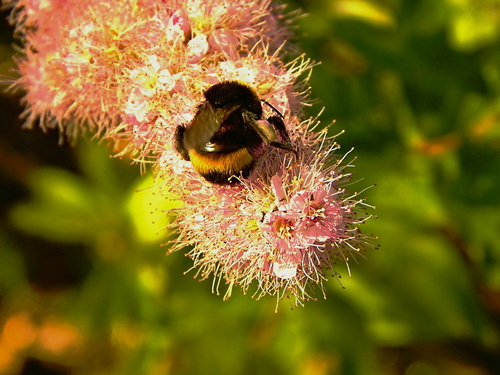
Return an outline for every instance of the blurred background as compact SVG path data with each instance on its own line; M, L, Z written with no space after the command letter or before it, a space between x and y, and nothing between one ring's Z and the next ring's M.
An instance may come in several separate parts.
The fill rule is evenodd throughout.
M334 280L327 284L328 297L292 310L285 302L275 314L273 297L257 301L235 292L229 302L211 293L211 281L194 281L194 271L184 275L192 263L180 252L165 257L161 199L147 190L152 181L127 161L110 158L106 146L95 141L79 141L76 145L60 144L58 131L22 130L20 96L2 91L0 102L0 375L118 374L183 374L428 375L483 375L500 373L500 0L288 0L288 9L309 13L296 22L297 45L318 63L311 77L312 97L318 99L308 112L314 116L324 107L321 120L333 134L346 130L338 139L344 153L355 147L354 191L376 184L362 195L376 208L377 219L370 220L362 229L377 236L380 249L369 251L350 265L352 276L339 264L344 289ZM0 75L11 75L15 42L6 20L7 12L0 13Z

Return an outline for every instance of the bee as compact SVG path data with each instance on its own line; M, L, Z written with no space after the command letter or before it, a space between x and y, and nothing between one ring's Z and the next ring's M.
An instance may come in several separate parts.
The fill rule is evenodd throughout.
M254 166L257 150L263 144L295 152L291 146L280 142L277 133L286 143L290 141L282 116L275 108L265 101L278 115L272 116L264 120L261 101L254 89L243 83L236 81L225 81L209 87L204 93L205 101L198 106L198 110L190 124L178 126L174 135L174 148L184 159L191 162L195 170L203 176L209 182L219 184L228 184L236 182L238 177L247 177Z

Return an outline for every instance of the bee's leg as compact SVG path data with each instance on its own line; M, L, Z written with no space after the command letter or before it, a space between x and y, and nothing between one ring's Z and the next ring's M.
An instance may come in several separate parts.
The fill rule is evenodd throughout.
M267 119L267 120L278 132L283 141L287 143L291 143L289 135L285 125L281 117L277 116L272 116Z
M183 125L179 125L176 129L173 139L173 145L175 149L183 158L185 160L189 161L190 159L188 152L184 146L184 133L186 129Z

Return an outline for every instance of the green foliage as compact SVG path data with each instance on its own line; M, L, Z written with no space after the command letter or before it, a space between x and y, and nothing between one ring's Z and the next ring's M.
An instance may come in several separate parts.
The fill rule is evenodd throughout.
M11 209L9 222L18 231L47 242L77 247L91 265L80 281L59 291L42 292L29 280L24 259L6 234L0 233L0 287L5 318L23 311L35 311L41 316L71 323L80 335L74 350L53 352L33 351L29 355L68 366L79 374L335 374L350 375L401 374L489 374L498 369L500 298L500 124L500 61L499 34L500 0L320 0L313 2L288 1L292 10L300 6L310 15L299 19L297 44L313 59L322 62L311 75L312 97L321 99L310 109L312 116L325 106L321 119L333 134L347 130L338 140L345 150L354 146L357 157L353 189L377 184L362 195L376 207L377 219L369 220L362 230L377 235L381 250L364 253L343 274L342 288L335 279L328 284L327 299L307 303L304 308L289 309L285 302L275 314L273 299L256 301L235 292L228 302L210 292L210 281L199 283L188 272L191 262L178 252L166 257L160 245L168 240L161 204L177 204L151 194L152 178L138 175L135 167L109 157L105 147L86 142L78 147L79 175L51 167L38 168L30 174L28 187L32 197Z

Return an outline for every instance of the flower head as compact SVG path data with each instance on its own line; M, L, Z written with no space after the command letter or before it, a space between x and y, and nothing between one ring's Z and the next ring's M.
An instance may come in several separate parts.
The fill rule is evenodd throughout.
M311 297L312 285L321 286L330 274L335 277L339 274L333 268L338 259L344 260L363 249L364 238L359 233L357 227L369 217L359 218L361 201L351 198L342 186L349 176L343 174L340 160L325 168L327 161L336 160L333 153L339 147L332 141L317 142L311 134L305 133L296 142L324 145L314 151L299 151L298 156L287 155L283 150L267 149L260 160L264 162L257 166L252 174L240 184L232 186L221 186L208 183L191 171L189 163L179 170L165 173L165 196L177 196L186 203L177 209L172 228L180 228L181 234L173 250L188 245L195 246L190 253L200 277L206 278L212 275L230 285L226 297L230 295L233 286L240 285L244 293L253 288L255 296L274 295L280 299L286 295L294 297L297 304ZM192 173L187 180L177 174L181 171ZM218 293L220 283L215 283L215 288Z

